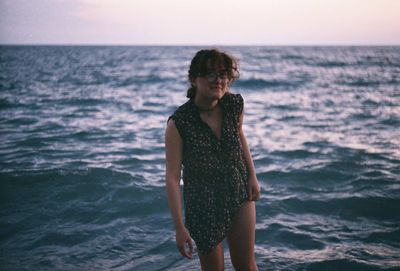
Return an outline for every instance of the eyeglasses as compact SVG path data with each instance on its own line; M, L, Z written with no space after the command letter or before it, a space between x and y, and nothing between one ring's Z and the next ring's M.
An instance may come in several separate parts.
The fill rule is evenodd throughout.
M219 78L223 81L229 80L228 79L228 73L225 71L221 72L218 72L220 73L214 72L208 72L205 74L199 74L199 76L206 77L206 78L209 82L213 82L217 80L217 78Z

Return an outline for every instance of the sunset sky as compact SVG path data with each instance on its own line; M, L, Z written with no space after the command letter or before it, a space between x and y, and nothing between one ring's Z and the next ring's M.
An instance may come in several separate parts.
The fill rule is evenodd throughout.
M400 45L400 0L201 0L50 0L0 0L0 44L104 44L127 45L145 44L164 45L336 45Z

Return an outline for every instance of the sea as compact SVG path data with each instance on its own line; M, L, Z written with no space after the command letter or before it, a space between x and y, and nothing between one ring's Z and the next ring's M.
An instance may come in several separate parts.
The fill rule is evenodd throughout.
M186 92L189 86L187 75L191 59L202 46L20 46L2 45L0 52L0 270L136 270L141 271L170 270L200 270L198 253L190 260L181 257L175 245L175 230L168 206L165 189L165 167L164 136L167 120L177 107L187 101ZM239 59L240 77L230 88L230 92L242 94L245 101L243 128L253 157L262 195L257 203L255 255L259 270L351 270L400 270L400 46L371 46L217 46ZM226 270L233 270L226 242L224 254Z

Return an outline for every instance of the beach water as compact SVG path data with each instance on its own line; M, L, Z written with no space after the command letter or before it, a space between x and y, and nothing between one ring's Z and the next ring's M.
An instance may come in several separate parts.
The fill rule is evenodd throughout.
M181 257L176 249L174 228L167 204L164 181L164 133L168 116L186 100L187 72L190 60L200 47L0 46L0 270L199 270L198 255L191 261ZM388 270L400 270L400 47L253 47L220 47L236 56L240 60L241 78L230 88L233 93L241 93L245 100L244 130L253 156L263 196L257 203L256 256L260 270ZM226 268L233 271L225 245Z

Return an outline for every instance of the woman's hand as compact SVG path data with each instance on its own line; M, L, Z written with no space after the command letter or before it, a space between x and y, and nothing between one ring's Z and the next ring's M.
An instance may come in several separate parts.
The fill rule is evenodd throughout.
M256 201L260 199L260 187L256 176L253 176L249 178L248 183L248 188L249 200L252 201Z
M192 241L191 237L188 231L185 227L183 227L176 230L176 242L178 249L183 257L188 257L186 258L192 259L193 252L193 248Z

